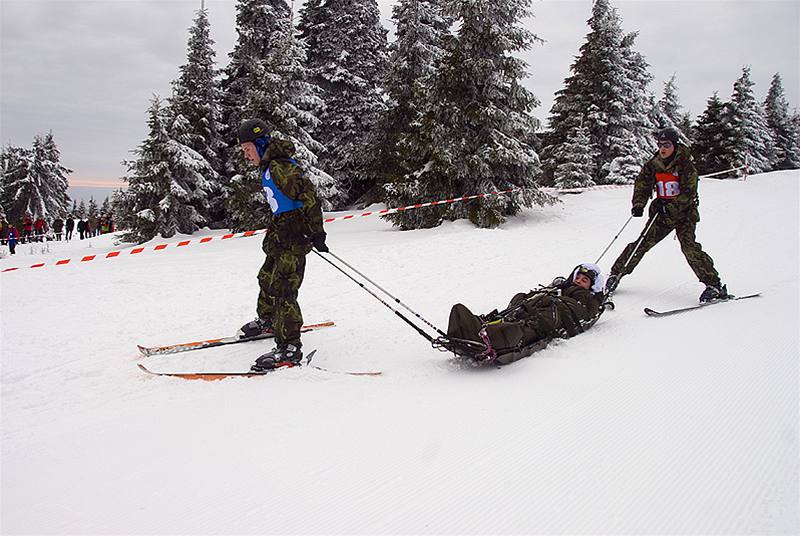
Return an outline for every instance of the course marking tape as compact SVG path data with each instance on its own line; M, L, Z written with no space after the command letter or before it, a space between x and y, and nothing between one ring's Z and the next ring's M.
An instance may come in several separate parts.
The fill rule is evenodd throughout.
M90 262L98 258L107 259L115 258L127 253L131 255L137 255L149 250L156 251L162 251L168 249L173 245L177 248L185 247L195 243L205 244L215 240L225 241L234 238L244 238L266 233L266 228L235 233L230 233L215 237L209 236L198 239L183 240L176 243L168 243L145 247L138 246L128 250L116 250L109 252L103 256L89 255L83 257L77 262L82 263ZM380 216L427 207L448 204L491 196L504 195L524 191L526 188L514 188L505 190L460 197L399 207L364 212L360 214L353 214L323 219L324 223L355 219L376 215ZM586 191L615 189L631 187L632 184L608 185L599 185L587 187L564 189L545 187L537 190L548 193L580 193ZM707 178L742 169L746 170L746 166L741 166L723 171L701 176L700 178ZM51 263L56 266L62 266L70 264L73 259L62 259ZM42 268L48 265L44 261L29 266L30 269ZM0 273L19 271L21 267L11 267L0 270Z

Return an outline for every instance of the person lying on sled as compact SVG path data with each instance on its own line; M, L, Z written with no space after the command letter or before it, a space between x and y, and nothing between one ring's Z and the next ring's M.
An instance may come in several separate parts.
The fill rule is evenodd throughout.
M543 346L534 343L548 341L554 338L568 338L583 332L602 311L604 283L602 273L595 264L586 263L576 266L569 278L559 277L548 287L514 295L506 309L500 312L495 310L485 315L476 316L463 304L456 304L451 309L447 333L449 341L448 348L457 354L499 364L507 364L527 356Z

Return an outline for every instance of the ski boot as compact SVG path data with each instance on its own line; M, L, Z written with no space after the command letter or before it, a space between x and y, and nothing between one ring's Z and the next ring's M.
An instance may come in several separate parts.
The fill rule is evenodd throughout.
M731 297L727 291L726 285L713 286L708 284L699 297L699 303L705 303L729 299Z
M303 357L300 341L290 343L286 343L278 344L274 349L259 357L251 367L251 371L256 372L261 372L282 367L290 367L299 365Z
M273 326L271 320L267 319L257 318L242 326L239 331L238 334L240 338L248 338L270 333L273 331Z
M605 288L605 292L606 296L612 295L616 290L622 277L621 275L611 273L608 277L606 281Z

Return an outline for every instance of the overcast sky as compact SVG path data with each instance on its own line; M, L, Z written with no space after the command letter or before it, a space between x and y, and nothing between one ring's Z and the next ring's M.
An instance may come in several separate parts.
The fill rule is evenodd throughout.
M114 185L125 172L121 163L147 134L145 113L153 93L166 97L185 59L188 31L201 0L144 1L137 0L0 0L0 142L29 147L35 134L53 130L64 164L75 171L69 180L73 186ZM714 91L727 100L744 65L751 65L756 97L763 101L773 74L780 71L791 108L800 104L800 0L725 1L721 0L611 0L621 15L625 32L639 31L636 49L645 56L655 77L652 90L660 97L664 82L675 73L682 105L697 117ZM530 76L525 83L542 102L535 115L546 120L556 91L560 90L571 64L588 31L586 20L591 16L591 0L533 0L533 17L524 24L546 42L525 54ZM235 1L206 0L219 67L225 66L235 41ZM394 0L379 0L384 26L392 30L391 11Z

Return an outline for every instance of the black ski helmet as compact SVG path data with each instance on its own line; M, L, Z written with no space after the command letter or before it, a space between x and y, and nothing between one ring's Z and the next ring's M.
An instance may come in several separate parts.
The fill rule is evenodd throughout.
M268 136L268 127L261 119L249 119L242 122L238 128L238 137L239 145L248 142L252 142L259 138Z
M670 141L674 145L678 145L680 135L676 129L672 127L668 127L660 130L656 135L656 140L660 142L663 141Z

